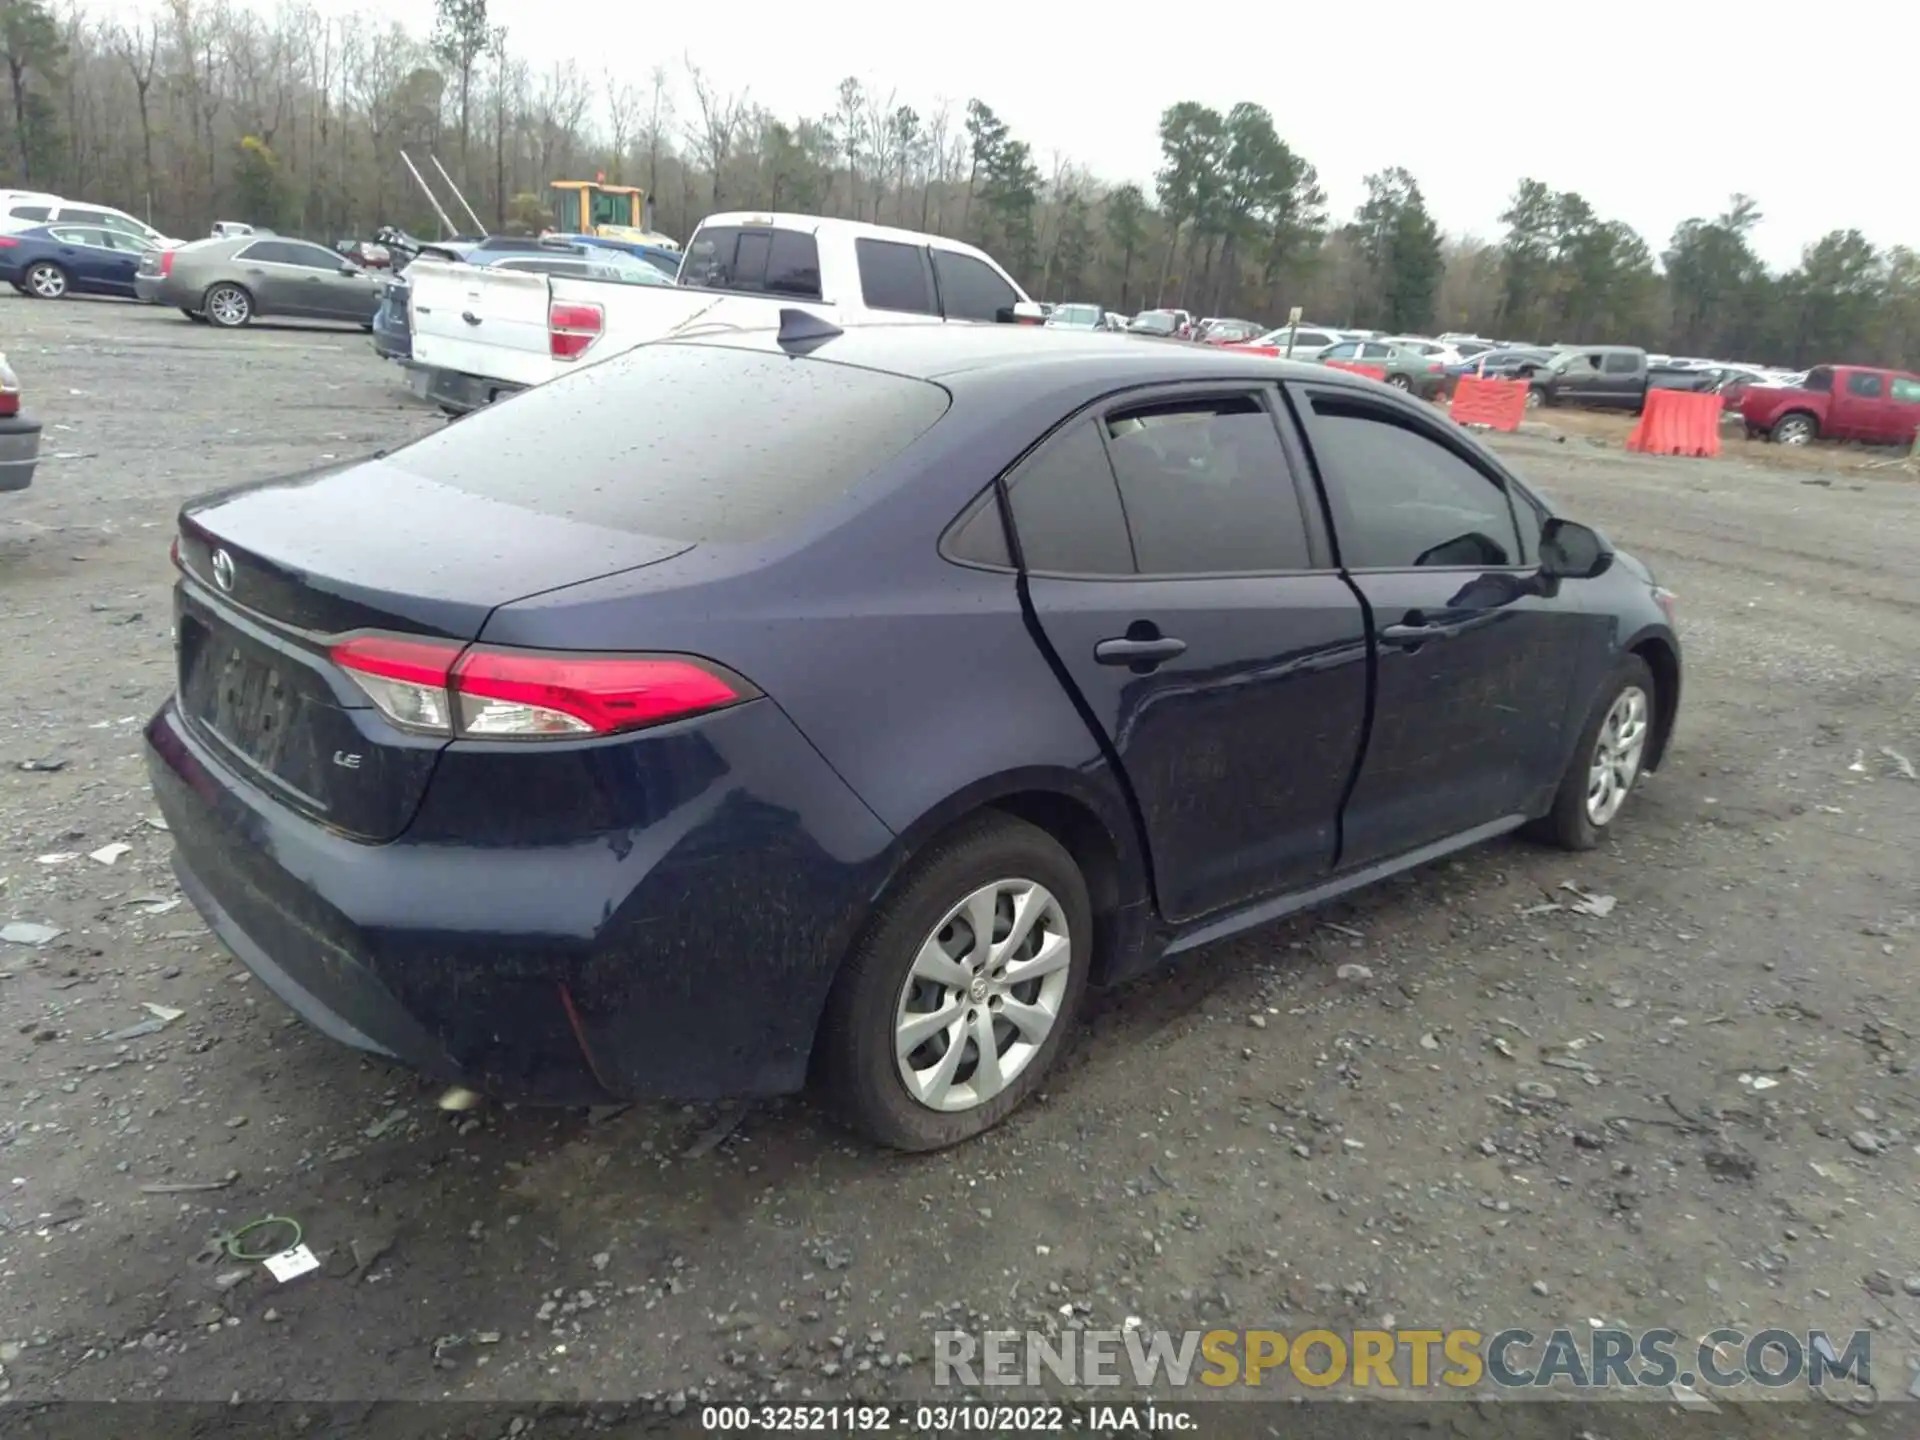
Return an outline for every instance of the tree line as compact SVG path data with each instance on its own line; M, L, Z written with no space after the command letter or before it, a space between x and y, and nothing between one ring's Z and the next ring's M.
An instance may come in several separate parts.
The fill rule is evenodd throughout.
M1442 235L1415 177L1398 167L1365 177L1365 199L1350 216L1332 215L1315 168L1283 139L1265 106L1174 104L1159 119L1161 165L1150 186L1104 183L1057 150L1038 152L982 100L919 102L850 76L817 115L782 116L718 82L690 58L643 67L530 66L481 0L437 0L435 25L423 36L373 14L338 19L293 2L270 16L228 0L168 0L149 13L0 0L0 53L8 72L0 153L5 183L116 205L182 237L203 234L214 219L243 220L325 240L364 235L383 222L432 235L437 219L400 160L438 155L490 229L533 229L549 219L547 180L605 177L647 189L659 229L684 238L703 215L722 208L793 210L877 221L963 237L992 251L1037 297L1092 300L1123 312L1160 305L1279 323L1293 304L1315 321L1400 331L1457 330L1544 343L1618 341L1676 353L1799 365L1825 359L1920 367L1920 253L1838 229L1807 246L1793 270L1770 272L1751 244L1762 211L1744 194L1677 226L1661 250L1575 193L1521 178L1492 240Z

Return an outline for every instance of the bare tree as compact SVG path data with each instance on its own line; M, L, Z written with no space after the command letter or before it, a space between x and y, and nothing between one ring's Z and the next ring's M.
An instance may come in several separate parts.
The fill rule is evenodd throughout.
M690 129L688 137L711 173L711 210L718 211L721 207L724 171L747 112L746 92L722 94L688 57L684 61L699 114L698 128Z
M897 91L889 91L883 99L876 90L867 90L865 112L861 119L861 128L867 139L867 154L873 178L872 219L879 223L881 204L893 176L897 146L893 123L893 115L897 102ZM855 214L858 219L859 210L856 204Z
M136 18L130 27L115 29L111 44L127 68L134 87L142 145L143 213L151 219L156 182L154 152L153 89L158 58L160 35L158 25L150 19Z
M650 201L657 196L660 179L659 164L668 126L674 115L669 73L664 66L654 66L649 77L650 90L645 132L648 165L647 176L647 194Z
M611 176L614 182L623 183L630 136L639 111L640 99L637 89L625 75L610 67L604 72L605 92L611 141Z

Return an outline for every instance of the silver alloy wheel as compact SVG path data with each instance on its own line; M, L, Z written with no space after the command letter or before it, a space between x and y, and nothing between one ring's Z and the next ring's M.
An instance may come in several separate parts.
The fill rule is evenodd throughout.
M218 324L231 327L244 324L250 315L250 303L244 293L232 286L219 286L207 296L206 303L206 313Z
M1784 418L1775 426L1772 437L1775 443L1791 446L1800 446L1808 444L1813 436L1813 426L1805 417L1796 415Z
M1411 382L1408 377L1402 374L1391 374L1386 377L1386 383L1395 388L1406 390L1411 389Z
M1590 766L1586 804L1588 820L1596 827L1603 827L1617 815L1638 775L1648 735L1648 700L1645 692L1637 686L1627 686L1617 695L1601 726Z
M930 1109L950 1113L975 1109L1006 1090L1031 1062L1057 1025L1068 986L1072 941L1063 907L1048 889L1032 881L1010 877L981 886L952 907L922 943L897 1003L894 1041L899 1073L910 1095Z
M27 278L29 287L36 297L46 299L59 299L66 293L68 286L66 274L59 266L49 263L42 263L30 268Z
M1543 403L1543 398L1540 392L1529 385L1525 400L1525 409L1539 409Z

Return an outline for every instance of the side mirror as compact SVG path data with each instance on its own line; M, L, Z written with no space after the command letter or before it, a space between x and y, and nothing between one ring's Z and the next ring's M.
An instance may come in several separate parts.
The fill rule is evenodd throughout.
M343 276L353 276L361 273L359 267L351 263L343 263L339 267L339 274Z
M1048 317L1036 302L1016 302L1014 305L1000 308L995 315L996 322L1006 324L1043 325Z
M1544 522L1539 545L1542 576L1551 579L1588 579L1601 577L1610 567L1615 556L1611 545L1598 531L1574 521L1553 517Z

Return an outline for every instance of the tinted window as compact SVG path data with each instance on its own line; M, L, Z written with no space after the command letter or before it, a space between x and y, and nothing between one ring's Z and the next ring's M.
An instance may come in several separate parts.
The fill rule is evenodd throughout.
M974 257L934 248L931 252L943 315L948 319L993 322L1000 311L1016 304L1019 298L1010 285L986 265Z
M739 284L756 289L764 288L771 245L771 233L766 231L742 231L738 237L734 263L734 273Z
M945 391L927 382L864 369L715 346L671 342L645 346L580 371L561 384L539 386L392 453L390 462L416 475L525 510L671 540L727 542L754 540L778 533L845 495L939 420L949 404Z
M976 503L968 517L951 536L945 552L955 559L985 565L1010 568L1012 563L999 505L990 492L982 502Z
M1131 409L1108 417L1109 447L1140 573L1169 575L1305 569L1309 562L1302 517L1292 478L1271 415L1251 396L1214 400L1182 401Z
M1514 566L1523 562L1514 520L1503 487L1434 439L1368 408L1316 397L1313 443L1333 515L1343 563L1351 569L1402 569L1420 566Z
M238 257L256 263L272 263L336 271L344 262L340 256L319 246L292 241L272 240L259 240L244 248Z
M767 267L766 291L815 301L822 298L820 267L816 241L813 235L795 231L774 231Z
M1029 570L1082 575L1131 575L1135 569L1126 521L1100 434L1091 420L1081 420L1053 438L1018 468L1008 483L1013 520L1025 564Z
M1883 381L1880 375L1868 372L1853 372L1848 377L1848 391L1853 395L1864 398L1881 398L1884 392Z
M1327 346L1334 343L1331 337L1319 331L1302 330L1295 332L1293 341L1295 348L1310 348ZM1284 337L1281 342L1283 349L1285 344Z
M1891 388L1893 400L1903 403L1920 403L1920 380L1897 378L1893 379Z
M864 302L869 308L924 314L937 314L924 248L908 244L863 238L856 242L856 255Z
M1363 345L1360 352L1363 358L1369 360L1383 360L1393 357L1394 347L1379 342L1368 342Z
M102 231L91 229L71 228L62 226L48 230L51 237L66 244L100 247L105 247L106 241Z
M39 205L28 206L16 206L8 212L12 218L44 223L50 216L50 207Z
M62 206L60 219L68 221L97 226L109 223L111 219L107 212L96 209Z
M1833 373L1828 367L1816 367L1807 373L1803 388L1812 391L1825 393L1831 391L1833 386Z
M1327 349L1324 353L1323 358L1330 359L1350 359L1356 356L1359 352L1360 347L1358 343L1349 341L1336 344Z
M1616 374L1629 374L1634 372L1641 366L1638 357L1630 353L1613 352L1605 355L1602 369L1607 373Z

